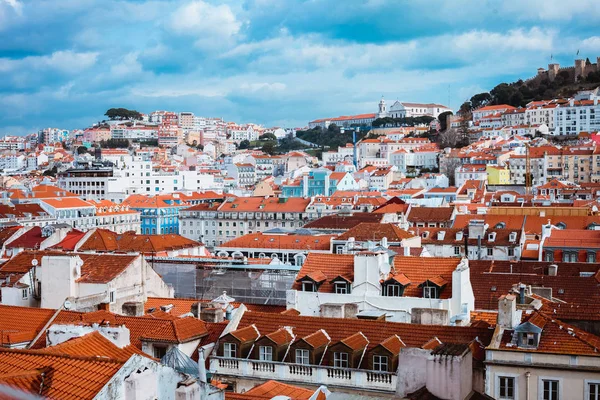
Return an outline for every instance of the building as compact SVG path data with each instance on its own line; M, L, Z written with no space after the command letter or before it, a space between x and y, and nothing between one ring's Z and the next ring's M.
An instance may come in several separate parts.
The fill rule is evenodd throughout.
M328 312L343 317L345 304L353 304L359 316L363 314L382 313L391 321L446 325L451 323L462 324L468 323L468 312L474 308L474 300L469 277L468 260L448 258L421 258L406 256L396 256L391 259L386 251L364 251L353 254L325 254L310 253L299 272L295 283L288 293L287 307L297 309L302 315L323 316ZM432 304L431 299L441 299Z
M326 196L330 196L338 190L358 190L358 184L349 172L333 172L326 168L316 168L290 183L286 184L282 184L282 197L299 197Z
M581 100L570 99L567 104L559 104L553 109L554 113L555 135L577 135L581 132L595 132L600 131L600 106L599 102L600 96L596 95L591 95L589 99Z
M421 104L423 103L412 103L396 101L390 107L385 116L393 118L411 118L425 116L436 118L442 113L447 112L452 112L451 109L443 105L431 103Z
M467 181L474 180L482 181L487 182L488 180L487 165L480 165L466 164L456 168L455 173L455 186L459 187L463 186Z
M511 184L510 174L510 170L508 168L491 165L486 165L487 181L487 185L507 185Z
M481 120L487 117L498 114L500 115L506 112L511 110L515 110L516 108L512 106L504 104L505 105L493 105L481 107L473 111L472 116L473 114L473 122L476 123Z
M243 235L267 230L275 228L299 228L311 220L306 210L312 200L300 197L296 198L254 197L227 197L225 202L218 204L209 204L199 205L180 211L181 231L182 235L193 240L198 240L210 247L217 246Z
M2 286L2 304L20 306L61 309L67 303L66 308L71 310L90 311L104 309L123 314L127 304L145 302L148 296L173 297L173 291L140 255L93 254L25 251L15 256L0 267L0 273L9 283Z
M181 199L180 194L176 193L165 195L157 195L153 196L137 195L131 195L124 200L123 205L139 212L141 221L141 233L146 234L156 234L179 233L179 211L189 206L185 201Z
M244 392L259 383L270 380L274 375L287 382L315 388L324 385L335 387L341 396L417 398L408 395L417 392L428 392L439 398L460 400L471 397L473 391L482 392L483 373L482 362L483 347L488 345L492 331L486 327L459 327L405 324L378 320L299 316L292 313L272 314L257 312L244 312L239 321L232 321L210 358L210 368L216 378L229 384L235 392ZM452 353L450 343L454 344Z
M541 301L530 293L525 293L526 288L522 287L522 293L503 295L498 302L498 325L494 334L494 338L486 350L486 394L498 399L550 399L577 398L594 399L600 392L600 382L597 370L600 338L562 321L540 309Z

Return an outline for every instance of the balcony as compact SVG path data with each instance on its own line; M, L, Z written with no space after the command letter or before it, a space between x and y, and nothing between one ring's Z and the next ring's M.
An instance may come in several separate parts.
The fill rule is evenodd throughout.
M336 368L327 366L305 365L277 362L272 362L244 359L234 359L212 356L210 362L210 371L217 375L222 376L269 380L273 379L289 382L295 382L317 386L324 385L351 388L360 388L382 392L391 393L396 392L397 378L396 373L381 372L344 368Z

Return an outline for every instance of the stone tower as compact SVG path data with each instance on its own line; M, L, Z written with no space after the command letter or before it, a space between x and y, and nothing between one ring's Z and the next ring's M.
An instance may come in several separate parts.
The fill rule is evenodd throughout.
M576 83L580 78L585 78L587 74L586 71L586 61L583 59L576 59L575 62L575 79Z
M560 66L559 64L553 63L548 65L548 78L550 82L554 81L554 80L558 74Z

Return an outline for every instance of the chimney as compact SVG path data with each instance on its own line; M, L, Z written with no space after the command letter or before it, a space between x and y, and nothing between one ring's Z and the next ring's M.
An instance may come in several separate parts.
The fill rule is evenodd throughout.
M519 304L521 305L525 304L525 286L524 284L520 284L519 287Z
M548 275L551 276L557 276L558 265L554 264L550 265L549 264L548 271Z
M508 294L500 297L498 305L498 319L497 321L498 325L506 329L513 329L520 324L520 317L519 313L516 308L516 296L512 294Z
M203 321L212 323L216 323L223 322L224 318L224 313L222 309L220 308L216 308L213 307L209 308L203 308L200 314L200 319Z

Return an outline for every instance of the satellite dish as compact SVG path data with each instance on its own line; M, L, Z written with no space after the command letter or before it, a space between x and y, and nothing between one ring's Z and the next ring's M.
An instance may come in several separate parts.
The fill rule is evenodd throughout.
M69 300L65 300L64 305L63 303L63 307L67 310L70 310L72 306L72 304Z
M38 261L37 259L33 259L31 262L32 267L33 266L37 266L39 262Z

